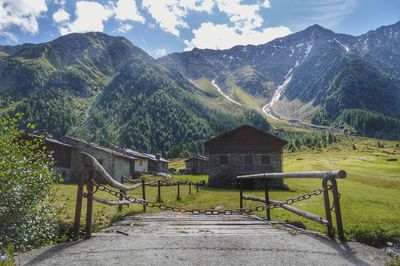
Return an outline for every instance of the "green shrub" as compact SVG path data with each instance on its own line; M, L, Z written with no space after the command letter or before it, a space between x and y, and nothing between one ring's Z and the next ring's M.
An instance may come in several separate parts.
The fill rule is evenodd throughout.
M17 125L21 117L11 118L0 114L0 245L5 246L12 244L16 250L23 250L43 245L47 243L54 238L57 233L57 209L53 203L53 196L52 192L54 173L51 169L53 162L51 155L47 154L42 139L24 140L22 131L17 129Z

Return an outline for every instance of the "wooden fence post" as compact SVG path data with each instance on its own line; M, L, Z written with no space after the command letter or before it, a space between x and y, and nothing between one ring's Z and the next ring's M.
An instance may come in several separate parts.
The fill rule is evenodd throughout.
M145 181L143 177L142 179L142 197L144 201L146 201L146 197L145 186ZM146 204L143 204L143 212L146 213Z
M125 194L126 196L126 191L125 191L121 189L120 190L119 200L122 201L124 197ZM124 184L124 178L122 175L121 180L121 184ZM118 207L119 211L122 211L122 207L124 206L120 205Z
M265 195L266 211L266 215L267 221L270 221L271 219L270 210L269 206L270 208L269 191L269 180L265 179L264 180L264 185Z
M82 207L83 195L84 183L84 179L85 179L82 172L81 173L78 181L77 194L76 207L75 214L74 231L74 235L73 240L75 241L79 240L80 236L80 227L81 215Z
M330 178L329 177L325 177L322 182L323 191L324 203L327 223L328 235L329 237L333 237L334 235L334 233L332 223L332 219L330 206L329 195L328 187L327 183Z
M157 201L158 203L161 202L161 187L160 180L158 180L157 184L158 192Z
M86 224L86 230L85 239L87 239L91 238L92 230L92 223L93 203L93 178L94 174L92 170L90 171L89 172L89 177L87 181L87 205Z
M240 183L240 209L244 208L243 207L243 184L244 180L241 180Z
M196 192L199 192L199 182L197 180L196 185Z
M177 181L177 200L178 200L182 199L180 197L180 181Z
M192 193L192 181L189 181L189 195L193 194Z
M345 240L345 238L343 228L342 218L341 213L340 204L339 200L340 200L337 186L337 182L335 178L330 178L332 187L333 201L335 213L337 230L338 230L338 236L340 240Z

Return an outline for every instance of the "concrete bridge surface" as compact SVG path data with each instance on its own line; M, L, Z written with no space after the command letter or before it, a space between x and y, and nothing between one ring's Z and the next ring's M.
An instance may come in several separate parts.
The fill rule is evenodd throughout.
M156 214L128 216L99 233L94 234L93 238L76 242L69 242L43 248L19 255L17 260L23 265L164 265L216 265L220 266L225 265L384 265L388 257L381 251L368 246L353 242L339 243L317 235L299 231L284 225L274 224L268 224L264 221L253 219L241 215L221 216L189 215L177 213L164 212Z

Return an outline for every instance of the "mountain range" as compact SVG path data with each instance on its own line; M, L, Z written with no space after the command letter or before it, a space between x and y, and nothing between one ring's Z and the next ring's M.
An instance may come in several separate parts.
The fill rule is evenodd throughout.
M278 119L323 125L339 128L349 128L361 135L392 138L399 136L400 100L400 22L393 25L380 27L360 36L353 36L335 33L318 25L311 26L304 30L261 45L236 46L226 50L195 49L187 52L170 54L158 60L165 66L178 71L185 77L195 83L207 81L220 89L223 94L237 104L262 110L268 116Z
M64 36L48 43L36 44L27 44L13 47L5 46L0 47L0 93L2 109L12 113L23 113L23 123L34 123L41 130L54 137L58 138L66 134L92 141L107 146L124 146L151 152L169 151L176 155L187 149L201 153L201 140L247 122L268 131L269 125L263 116L253 109L238 106L217 96L213 92L198 88L176 71L167 69L143 51L133 45L125 38L108 36L102 33L92 33L80 34L76 33Z
M176 156L187 150L201 153L201 141L244 123L251 124L268 131L270 126L266 118L317 125L349 131L362 135L398 139L400 130L400 23L382 27L359 36L337 34L318 25L314 25L302 31L259 45L236 46L226 50L195 49L187 52L171 54L156 60L122 37L115 37L96 32L66 35L46 43L11 46L0 46L0 106L3 112L23 113L23 123L33 122L41 130L56 138L66 134L92 141L108 146L125 146L149 152L168 151L170 156Z

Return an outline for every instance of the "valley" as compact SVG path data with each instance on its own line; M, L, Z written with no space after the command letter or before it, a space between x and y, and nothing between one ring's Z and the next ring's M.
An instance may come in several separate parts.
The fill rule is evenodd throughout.
M318 25L314 25L293 34L259 45L236 46L227 50L195 49L186 52L169 54L156 60L122 37L115 37L100 33L76 33L67 35L46 43L14 46L0 46L0 88L1 108L10 113L24 113L23 124L33 123L37 125L37 130L57 139L66 134L96 142L106 146L125 146L173 157L189 153L203 153L202 141L212 136L246 123L268 130L305 131L328 131L337 133L391 139L399 139L400 125L400 73L397 48L400 41L400 22L392 25L382 27L359 36L353 36L335 33Z
M335 131L350 132L364 136L390 138L398 138L400 110L396 102L400 102L399 61L398 47L400 42L400 22L393 25L384 26L359 36L353 36L335 33L318 25L313 25L300 32L259 45L241 45L225 50L196 49L181 53L174 53L158 59L160 63L179 72L185 77L191 79L203 78L218 84L218 90L235 102L256 110L261 110L268 116L275 119L283 119L296 124L306 124L312 127L334 127ZM247 94L246 100L235 92L239 90Z
M305 1L251 0L174 0L166 1L144 0L75 1L55 0L0 0L0 265L48 265L57 263L87 265L139 264L194 265L365 265L400 266L400 12L400 0L356 0Z

